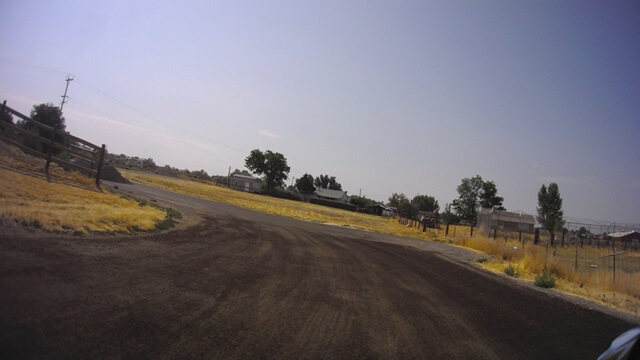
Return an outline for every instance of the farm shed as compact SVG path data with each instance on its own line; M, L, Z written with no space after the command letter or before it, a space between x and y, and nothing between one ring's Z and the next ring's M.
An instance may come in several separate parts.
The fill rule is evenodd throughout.
M634 230L630 230L632 231L626 231L614 232L607 234L614 241L628 242L636 240L640 240L640 233Z
M313 196L318 198L341 202L342 203L349 203L349 197L345 191L339 190L333 190L322 188L317 188Z
M375 215L382 216L392 217L396 215L397 213L395 210L382 204L376 204L370 206L364 207L362 212L363 212Z
M251 176L235 173L230 176L230 187L235 190L237 190L254 193L260 193L262 188L262 180L258 178Z
M505 231L512 231L516 232L521 231L527 233L534 233L535 220L533 216L531 215L520 212L517 213L494 209L482 208L478 214L477 219L477 227L485 232L485 234L489 234L494 229Z

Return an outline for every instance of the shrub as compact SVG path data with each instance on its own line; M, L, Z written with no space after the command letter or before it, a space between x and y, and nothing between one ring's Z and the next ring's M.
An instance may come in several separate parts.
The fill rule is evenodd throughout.
M316 198L309 198L309 203L326 206L329 207L341 209L355 212L357 210L357 206L351 204L338 202L339 201L333 201L324 199Z
M262 195L266 195L272 197L285 199L297 201L300 201L300 197L297 195L285 190L279 189L272 189L274 190L264 191L263 190Z
M166 209L167 218L181 219L182 218L182 214L178 211L170 207Z
M554 288L555 286L555 276L548 270L546 266L545 266L541 275L536 275L535 280L535 285L540 287L547 288Z
M505 267L504 271L508 276L517 278L521 276L520 275L519 271L510 264L506 267Z

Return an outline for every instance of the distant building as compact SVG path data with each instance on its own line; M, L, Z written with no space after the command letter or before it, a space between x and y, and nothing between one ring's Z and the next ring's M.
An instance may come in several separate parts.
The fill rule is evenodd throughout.
M262 180L258 178L252 176L235 173L230 176L230 187L235 190L238 190L253 193L260 193L262 189Z
M628 242L636 240L640 240L640 233L634 230L630 231L626 231L614 232L607 234L614 241Z
M366 213L380 216L393 217L397 215L397 211L396 210L386 206L383 204L374 204L376 205L367 206L362 208L361 212L365 212Z
M343 203L349 203L349 197L345 191L339 190L332 190L318 187L312 196L313 197L335 201Z
M519 212L519 213L505 211L501 210L482 208L478 214L477 219L477 227L485 232L485 234L490 234L493 229L497 229L503 231L511 231L516 232L521 231L525 233L534 233L535 219L532 215Z

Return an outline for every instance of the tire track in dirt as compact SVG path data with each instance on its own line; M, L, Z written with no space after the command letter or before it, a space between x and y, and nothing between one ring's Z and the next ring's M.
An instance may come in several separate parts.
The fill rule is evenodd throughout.
M149 236L80 238L51 236L31 237L0 235L0 358L207 358L348 359L371 358L493 359L504 358L527 359L553 358L572 359L596 358L619 333L631 327L632 323L523 287L444 258L439 253L363 239L362 233L257 215L235 207L222 215L218 204L200 225Z

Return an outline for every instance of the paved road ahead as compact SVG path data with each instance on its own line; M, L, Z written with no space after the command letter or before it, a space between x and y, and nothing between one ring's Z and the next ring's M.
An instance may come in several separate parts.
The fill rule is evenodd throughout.
M452 247L279 218L137 185L121 187L188 212L206 214L202 223L163 234L135 237L103 237L89 238L0 235L0 358L309 358L558 359L595 359L617 335L633 325L629 322L476 269L463 260L477 256Z

